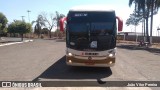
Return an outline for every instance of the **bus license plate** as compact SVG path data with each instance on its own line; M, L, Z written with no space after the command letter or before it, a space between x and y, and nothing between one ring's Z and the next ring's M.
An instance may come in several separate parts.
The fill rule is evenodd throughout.
M84 63L87 65L94 65L96 63L90 60L89 60Z

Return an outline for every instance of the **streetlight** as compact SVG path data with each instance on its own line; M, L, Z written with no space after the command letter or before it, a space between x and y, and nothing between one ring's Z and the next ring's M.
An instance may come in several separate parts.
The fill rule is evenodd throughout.
M30 24L30 18L29 13L32 11L28 10L27 9L28 15L28 19Z
M24 17L26 16L20 16L22 17L22 21L24 21Z
M28 10L27 9L28 15L28 20L30 24L30 18L29 13L32 11ZM30 31L29 40L30 42L31 33Z

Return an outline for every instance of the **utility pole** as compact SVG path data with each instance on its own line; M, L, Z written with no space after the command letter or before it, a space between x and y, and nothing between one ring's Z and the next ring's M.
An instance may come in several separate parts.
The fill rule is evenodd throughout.
M28 15L28 19L30 24L30 17L29 13L32 11L28 10L27 9Z
M27 9L28 15L28 20L30 24L30 17L29 13L32 11L28 10ZM29 35L29 41L30 41L32 30Z

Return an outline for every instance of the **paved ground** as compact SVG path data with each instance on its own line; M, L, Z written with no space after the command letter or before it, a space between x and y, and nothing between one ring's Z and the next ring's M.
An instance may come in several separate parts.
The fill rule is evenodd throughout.
M75 80L82 81L90 80L98 82L101 81L155 81L160 81L160 76L159 78L160 72L159 73L160 68L159 66L160 60L160 54L159 49L155 50L142 50L142 48L134 48L134 47L130 45L126 45L118 44L117 47L117 57L116 64L114 67L108 68L86 68L82 67L76 68L70 67L65 64L65 42L61 41L49 40L41 40L37 39L33 41L35 42L30 42L18 44L7 46L0 47L0 80L3 81L55 81L59 80L64 81L64 80L75 81ZM151 89L156 90L160 90L157 88L123 88L125 87L117 88L110 88L108 87L111 90L117 90L115 89L124 90L149 90ZM58 89L66 89L64 90L73 89L79 89L69 87L66 87L62 88L55 88ZM97 87L97 89L107 89L107 87L101 87ZM38 88L37 88L33 88L31 89L38 90ZM86 89L83 87L81 87L81 89ZM6 89L2 89L4 90L8 90L7 87ZM48 87L44 89L48 90ZM93 90L93 88L89 88L87 89L92 89Z

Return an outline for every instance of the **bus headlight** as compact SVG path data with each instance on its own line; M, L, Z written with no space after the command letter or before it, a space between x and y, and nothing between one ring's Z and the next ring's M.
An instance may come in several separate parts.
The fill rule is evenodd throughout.
M72 53L68 53L69 56L73 56L73 54Z
M109 64L112 64L114 62L110 61Z
M114 56L111 52L109 55L109 57L113 57Z
M112 49L114 50L111 50L108 52L108 54L109 52L108 57L113 58L115 57L116 53L116 49Z

